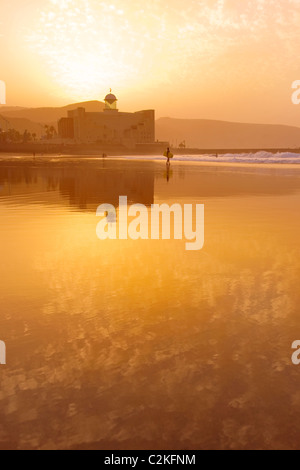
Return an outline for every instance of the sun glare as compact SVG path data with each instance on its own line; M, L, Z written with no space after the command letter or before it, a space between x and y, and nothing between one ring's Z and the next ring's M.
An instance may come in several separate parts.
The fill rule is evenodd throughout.
M205 74L218 72L220 66L219 59L223 60L227 52L243 46L246 61L250 38L253 43L260 41L269 33L266 22L262 21L265 7L262 1L246 2L236 8L236 2L221 0L212 1L192 0L185 2L178 0L167 2L160 0L153 0L143 3L139 0L114 0L110 3L96 0L45 0L39 12L33 30L27 37L31 49L39 54L55 82L60 86L64 93L77 98L92 99L109 86L120 89L139 87L158 86L162 84L173 84L177 82L199 80ZM283 24L290 7L289 1L286 12L281 1L272 12L271 20ZM240 68L245 76L245 62L243 58L234 64L228 63L229 69L236 73ZM274 45L274 57L269 54L269 62L276 63L275 44L282 45L282 37L276 39L276 29L272 38ZM288 33L283 26L281 36Z
M148 15L145 21L142 9L134 10L131 2L131 7L121 8L121 1L111 5L87 0L65 1L50 0L48 9L41 11L39 21L39 26L29 39L30 44L44 59L56 81L67 91L78 97L86 98L93 97L108 86L134 86L137 80L147 81L150 72L152 79L155 72L155 60L159 60L160 51L157 44L164 30L164 20L154 13ZM157 53L155 58L150 53L154 46Z

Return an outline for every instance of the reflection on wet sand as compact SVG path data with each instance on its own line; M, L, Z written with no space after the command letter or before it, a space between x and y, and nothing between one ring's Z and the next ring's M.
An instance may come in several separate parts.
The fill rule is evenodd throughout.
M218 168L195 166L173 166L169 183L165 177L165 165L150 163L105 162L108 167L101 170L94 163L82 165L75 161L75 165L47 166L32 169L11 165L9 169L0 166L0 207L3 226L1 237L2 254L0 296L0 331L8 352L7 366L0 369L0 448L167 448L171 449L232 448L298 448L300 425L295 417L300 404L299 369L291 364L291 344L299 335L299 246L300 224L296 216L300 206L300 172L287 170ZM180 248L182 241L99 241L95 235L96 220L94 208L102 202L113 203L124 191L132 201L149 205L154 201L203 202L206 207L206 243L203 251L190 253Z
M118 207L119 195L127 195L130 203L139 203L149 206L154 202L154 175L152 163L146 164L146 171L141 172L131 164L126 162L117 163L105 162L87 165L83 163L67 163L47 164L43 163L39 165L27 161L7 164L0 161L0 197L32 195L31 202L40 201L42 193L57 192L60 197L65 199L66 203L79 209L95 211L98 204L106 202Z

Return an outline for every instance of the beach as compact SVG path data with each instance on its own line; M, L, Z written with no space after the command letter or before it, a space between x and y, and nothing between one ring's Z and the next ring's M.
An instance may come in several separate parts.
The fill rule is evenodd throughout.
M300 210L300 168L291 155L272 162L264 155L260 163L221 161L173 161L168 172L164 161L156 159L44 158L6 157L0 158L0 198L2 262L0 266L0 340L6 340L7 362L0 372L0 448L49 449L297 449L300 436L298 413L300 401L299 370L291 361L293 341L299 339ZM126 195L130 204L142 204L149 208L154 204L205 204L205 244L201 251L187 252L184 240L99 240L96 235L96 207L105 203L117 206L121 195Z

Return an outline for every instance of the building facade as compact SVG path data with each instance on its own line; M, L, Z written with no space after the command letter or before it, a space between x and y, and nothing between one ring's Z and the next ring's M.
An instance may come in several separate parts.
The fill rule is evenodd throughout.
M105 109L101 112L88 112L83 108L79 108L68 112L68 117L61 119L58 123L58 129L60 137L64 139L72 139L77 143L98 143L104 146L122 146L129 149L133 149L139 144L154 144L155 140L155 110L146 110L132 113L120 112L117 108L117 100L116 96L110 93L105 98Z

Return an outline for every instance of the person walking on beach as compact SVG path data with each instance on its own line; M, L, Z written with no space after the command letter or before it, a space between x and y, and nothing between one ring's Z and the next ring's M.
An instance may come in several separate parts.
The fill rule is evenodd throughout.
M167 162L169 165L170 161L170 150L168 146L167 151Z
M171 152L169 146L166 151L165 150L164 155L167 159L167 165L170 165L170 159L173 158L173 154Z

